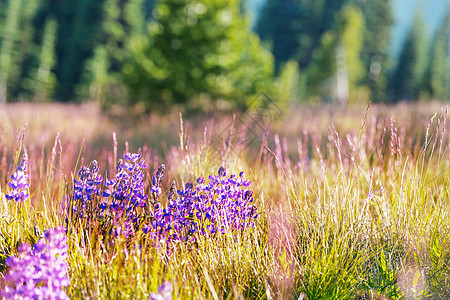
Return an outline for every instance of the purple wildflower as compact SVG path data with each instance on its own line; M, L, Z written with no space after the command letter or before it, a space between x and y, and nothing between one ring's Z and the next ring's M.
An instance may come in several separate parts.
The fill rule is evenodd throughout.
M169 201L173 199L175 195L176 189L176 185L175 181L172 181L172 183L169 189L168 199Z
M164 281L158 288L158 293L156 293L152 292L150 295L150 299L153 300L171 300L172 298L172 296L173 288L171 283L167 281Z
M93 207L91 203L95 195L100 197L101 191L100 187L103 179L101 175L98 174L99 170L97 161L93 160L89 167L84 166L79 170L78 174L78 178L73 178L73 191L72 198L74 202L73 213L79 213L81 218L86 210L87 210L87 206Z
M143 227L143 231L150 234L153 238L160 242L182 241L187 242L191 242L195 240L194 234L199 234L204 235L208 234L225 233L230 231L241 230L254 226L254 221L257 217L256 206L252 204L253 200L253 191L247 188L251 185L250 180L244 180L242 172L239 177L231 174L227 179L225 168L221 167L217 175L209 175L209 182L205 182L203 176L197 179L195 189L193 183L187 182L184 190L178 190L176 198L170 197L166 209L155 205L155 210L151 212L150 222Z
M226 168L223 166L221 166L218 171L219 178L220 177L225 177L226 175Z
M28 168L28 155L25 153L20 164L18 165L17 170L12 176L11 174L11 179L8 183L9 188L10 188L9 192L5 195L6 199L10 200L14 200L17 202L24 202L29 198L29 194L28 189L30 185L28 181L27 166Z
M161 164L156 173L155 176L152 177L152 186L150 190L150 191L152 194L153 198L153 202L156 203L158 198L161 193L161 189L160 185L162 180L164 177L165 169L165 165L163 164Z
M69 286L70 282L68 277L67 250L67 239L64 228L48 229L42 238L34 245L33 249L27 244L21 245L18 250L18 256L11 256L6 259L6 263L9 268L9 272L4 276L7 284L0 294L7 299L69 299L62 288Z
M145 185L144 180L144 170L146 166L144 161L140 161L141 154L133 154L127 153L124 157L125 160L119 160L116 169L117 172L115 178L106 181L105 184L108 188L103 193L103 198L108 198L111 208L117 209L123 213L129 213L135 210L136 207L145 207L148 196L144 192Z
M143 208L147 206L148 195L145 194L144 170L146 167L145 161L141 159L141 154L132 154L128 153L124 155L124 160L120 159L116 167L116 174L114 178L103 181L106 188L102 194L104 201L97 206L105 222L103 225L107 228L109 228L113 238L121 235L127 238L133 233L139 219L139 207Z

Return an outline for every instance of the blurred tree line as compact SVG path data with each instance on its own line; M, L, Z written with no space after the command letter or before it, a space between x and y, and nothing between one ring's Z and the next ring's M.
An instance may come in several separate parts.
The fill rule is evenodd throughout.
M290 60L297 61L300 68L300 97L307 99L318 99L324 101L355 102L370 99L376 102L394 102L404 100L412 101L423 98L450 99L450 31L450 5L447 9L446 15L439 29L431 39L426 34L425 26L419 13L415 16L415 20L403 45L398 59L394 60L389 57L390 33L394 19L390 0L266 0L256 26L256 31L274 55L276 70Z
M431 37L426 36L420 13L416 17L397 60L390 60L388 55L391 27L394 21L390 0L266 0L253 32L249 26L243 2L238 0L0 0L0 102L25 100L40 101L80 101L84 99L96 100L106 105L142 103L146 109L158 109L189 101L200 106L220 98L231 106L244 108L262 93L268 94L282 103L295 99L346 103L363 101L390 102L428 98L449 99L450 63L450 7L438 31Z

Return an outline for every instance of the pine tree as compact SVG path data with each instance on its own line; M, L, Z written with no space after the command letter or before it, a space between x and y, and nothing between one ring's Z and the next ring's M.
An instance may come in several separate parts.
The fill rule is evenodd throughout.
M34 91L34 95L38 100L43 101L47 101L49 96L51 96L53 92L56 83L56 79L52 70L54 66L55 62L55 47L57 27L57 23L53 18L49 18L46 22L43 35L39 58L39 66L34 77L35 79Z
M65 102L74 100L76 95L76 89L80 83L86 62L93 54L94 49L97 44L98 34L101 26L102 16L102 7L104 0L93 1L89 0L68 0L64 1L54 0L48 0L43 2L36 16L36 24L42 35L48 18L52 18L56 20L57 24L57 35L55 45L55 53L56 63L54 68L54 72L57 83L55 89L55 99Z
M256 26L256 31L265 44L269 44L272 53L275 59L275 69L278 70L282 64L291 59L295 59L297 55L299 47L298 35L300 34L300 29L299 27L301 23L300 14L300 9L295 0L267 0L263 7Z
M425 79L425 90L429 93L432 98L444 100L450 100L450 24L450 6L449 6L442 22L435 35L430 51L430 58Z
M336 53L337 35L335 31L330 31L322 35L321 42L318 48L314 52L312 57L313 61L307 71L307 82L306 86L308 97L320 95L324 101L331 101L334 96L334 89L335 85L334 81L336 73Z
M369 87L371 100L375 102L383 102L387 100L386 90L387 86L386 72L387 66L387 57L389 49L390 33L393 22L393 16L391 4L391 0L366 0L363 7L366 25L366 29L364 35L364 45L362 53L366 71L366 75L363 82Z
M118 101L123 101L126 96L126 88L123 82L124 65L130 54L130 42L136 37L144 39L145 23L145 11L143 14L143 0L106 0L103 7L103 13L102 26L98 37L99 45L95 48L93 57L87 61L85 72L83 79L83 86L80 87L79 92L84 97L88 96L91 99L100 100L105 104L112 104Z
M22 0L10 0L7 7L6 20L4 21L2 34L0 35L1 39L0 58L0 103L5 103L7 99L7 93L9 78L13 70L13 53L14 45L17 41L18 32L20 21L20 14L22 6Z
M25 66L30 56L31 56L39 49L39 45L34 43L33 38L36 31L34 27L33 20L40 3L40 0L21 0L21 7L19 13L19 18L17 26L17 33L15 36L12 52L10 58L11 68L8 77L8 94L11 101L14 101L20 97L22 97L21 88L24 81L23 72Z
M360 87L360 82L363 76L364 70L360 55L363 43L364 21L361 11L357 7L349 6L345 6L337 16L337 26L333 29L325 33L322 37L320 46L313 52L313 61L308 71L307 85L310 96L320 95L324 101L330 101L337 99L340 103L355 102L359 101Z
M265 44L269 44L276 61L276 69L278 70L281 65L290 59L296 59L301 69L306 69L313 60L313 53L320 46L322 35L335 27L336 23L336 18L340 10L346 5L354 5L359 1L353 0L266 0L257 23L256 30Z
M393 101L406 100L410 101L418 99L423 86L424 74L426 66L426 42L424 26L420 14L417 14L415 18L412 26L404 42L392 80L392 86L394 97Z
M361 58L361 53L363 45L365 24L362 12L357 7L346 6L340 13L338 17L338 26L340 41L338 46L342 47L344 54L341 62L337 61L339 65L337 72L338 78L343 72L347 72L346 77L347 82L342 83L348 87L348 94L340 97L338 93L338 99L341 103L352 102L358 102L360 98L360 87L362 79L364 75L364 67Z
M167 106L175 102L183 103L192 98L204 94L213 99L241 100L250 95L267 90L271 85L273 66L272 56L262 48L258 38L250 32L245 19L241 16L239 1L213 0L160 0L154 12L155 20L150 29L150 39L135 39L133 43L133 55L124 70L128 87L134 100L146 99L148 107Z
M319 46L321 42L321 38L324 33L328 32L335 27L338 13L347 4L352 4L355 0L298 0L300 8L300 32L298 39L300 45L298 51L299 63L300 69L306 69L313 60L313 53Z

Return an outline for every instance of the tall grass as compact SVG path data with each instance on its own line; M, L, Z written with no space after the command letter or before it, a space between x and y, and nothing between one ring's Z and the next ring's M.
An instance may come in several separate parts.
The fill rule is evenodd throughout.
M38 119L28 118L27 128L21 131L31 110L4 107L9 119L3 122L1 137L0 274L6 274L5 257L16 254L19 243L34 244L45 229L62 225L68 227L70 285L66 292L72 299L146 299L166 279L174 286L173 299L434 299L450 299L450 157L447 112L434 104L426 106L371 107L366 111L362 108L304 107L285 114L281 120L263 119L265 130L257 131L254 125L238 120L249 120L248 115L224 116L220 118L187 120L174 114L171 118L142 117L131 132L129 125L113 122L97 111L83 118L83 107L53 107L59 117ZM151 240L139 229L130 238L120 237L113 240L98 224L72 219L68 208L73 187L72 180L79 169L94 159L98 160L101 173L110 177L123 151L140 152L149 166L145 169L148 191L151 176L162 162L166 165L166 175L162 185L161 205L166 205L168 190L173 179L179 189L187 182L215 172L224 164L231 174L244 170L251 181L259 216L255 227L238 234L196 236L193 244L175 243L170 251ZM26 151L29 155L31 201L19 204L6 201L7 183L22 153ZM113 132L117 133L118 143L113 138ZM0 278L0 289L5 283ZM69 126L69 120L78 120Z

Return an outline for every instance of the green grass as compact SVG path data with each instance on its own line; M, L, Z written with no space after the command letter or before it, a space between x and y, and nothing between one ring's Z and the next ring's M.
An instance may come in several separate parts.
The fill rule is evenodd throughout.
M436 103L422 105L388 107L375 105L364 112L364 108L304 107L285 114L282 119L273 121L266 137L254 136L255 128L238 122L231 123L232 116L216 116L213 123L205 118L185 119L181 129L177 114L164 118L144 116L132 125L113 122L98 111L83 118L83 107L51 107L59 116L50 121L30 119L23 139L20 132L27 114L33 115L26 107L5 107L10 116L2 125L0 180L0 274L7 272L4 261L7 256L16 254L18 244L25 242L33 244L44 229L68 224L70 286L67 290L69 297L75 299L145 299L166 279L174 285L173 299L377 299L450 299L450 154L447 115ZM61 208L71 194L73 173L96 158L103 173L112 174L115 160L127 146L133 152L141 151L148 162L147 176L153 174L160 162L166 164L163 194L174 179L179 187L187 181L216 172L220 165L226 165L229 173L245 172L251 181L259 216L256 227L236 236L198 237L193 247L182 243L174 245L169 254L164 247L158 247L139 231L129 240L119 238L114 242L94 224L66 223L67 213ZM29 154L32 201L19 205L6 201L7 182L17 163L19 154L25 151ZM115 146L111 136L114 130L120 142ZM70 127L66 120L79 120ZM60 129L60 139L52 140ZM435 111L437 116L430 122Z

